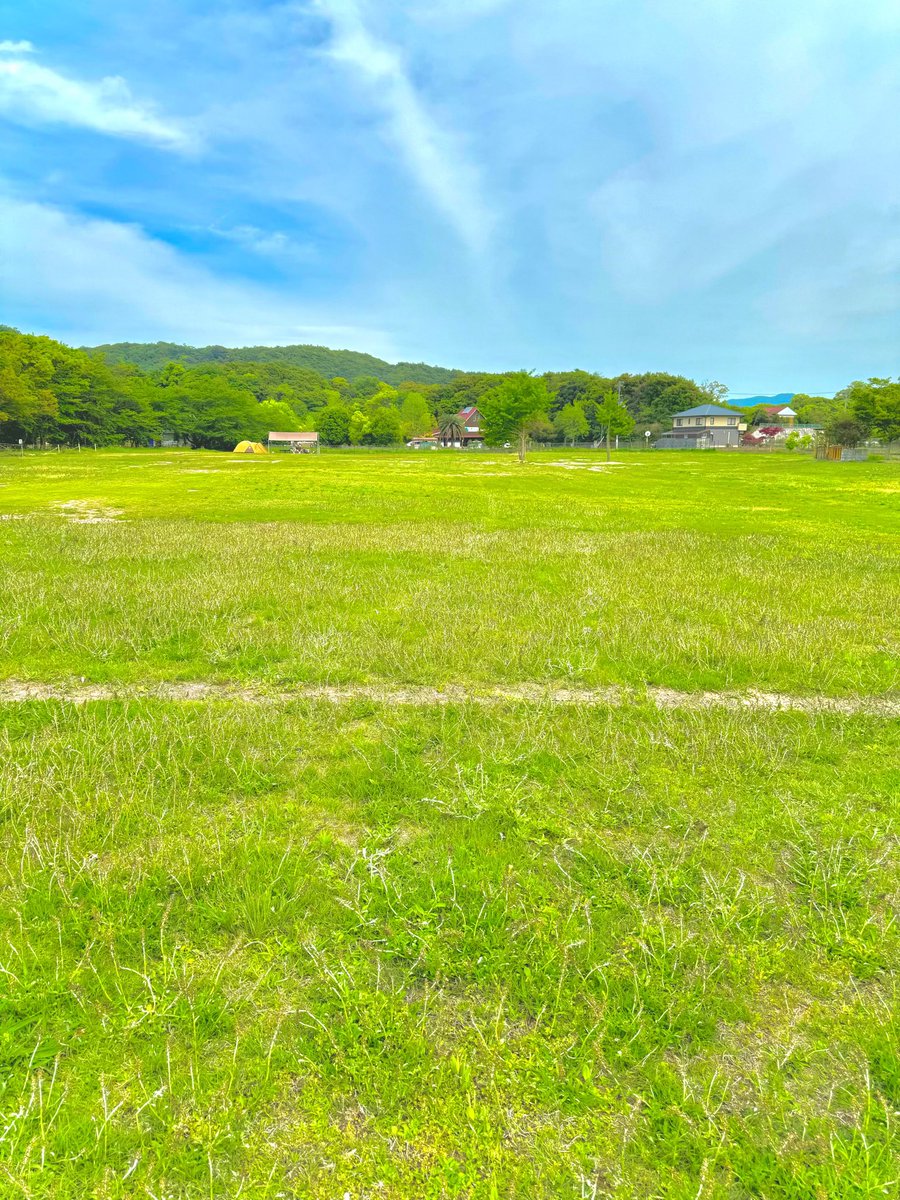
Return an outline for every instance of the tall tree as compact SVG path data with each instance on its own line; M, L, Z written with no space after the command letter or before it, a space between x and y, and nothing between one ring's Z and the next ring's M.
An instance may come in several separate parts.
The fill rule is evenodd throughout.
M705 380L699 387L709 398L712 403L721 404L725 404L727 399L729 388L724 384L715 380Z
M627 436L633 429L636 422L620 399L617 390L610 389L604 393L601 403L597 406L597 418L604 430L606 454L606 461L610 462L610 444L611 436Z
M362 443L364 438L370 427L370 421L365 412L356 409L351 415L348 427L348 439L351 445L358 445Z
M484 419L485 437L489 444L497 445L512 439L517 443L519 462L525 461L529 431L535 421L545 415L549 406L550 398L545 381L535 377L527 371L519 371L509 375L497 386L484 393L479 407Z
M380 407L370 419L368 430L362 435L364 444L383 446L398 444L402 439L401 421L399 412L393 407Z
M335 405L330 405L316 412L316 428L324 445L335 446L345 444L349 441L350 413L346 408Z
M864 428L851 415L839 415L826 425L825 432L828 443L845 447L851 447L856 445L864 435Z
M856 381L839 394L848 405L850 413L865 434L888 441L900 438L900 380L895 382L889 378L871 378L865 382Z
M258 440L268 432L259 405L251 392L229 385L220 377L190 370L185 373L183 382L166 390L172 395L166 416L170 417L169 426L193 447L223 450L231 450L237 442L245 439Z
M558 435L562 437L563 441L571 440L573 444L580 437L587 437L589 430L589 424L582 405L571 403L566 405L557 412L553 418L553 425Z
M52 386L54 374L53 345L49 339L23 335L14 330L3 330L0 334L0 424L9 424L11 428L8 437L19 436L33 437L55 421L58 410L58 402Z
M400 410L401 424L403 432L403 436L407 438L424 435L432 431L434 427L434 416L425 398L420 392L410 391L404 395Z
M261 402L258 406L258 414L267 431L296 432L308 427L308 420L304 421L299 415L296 409L286 402L269 399Z

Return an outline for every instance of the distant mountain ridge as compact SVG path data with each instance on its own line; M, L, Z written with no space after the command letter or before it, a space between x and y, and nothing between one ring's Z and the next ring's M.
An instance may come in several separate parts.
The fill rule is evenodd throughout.
M82 348L90 352L102 354L110 363L133 363L145 371L159 371L170 361L190 366L208 362L231 362L284 363L312 370L326 378L342 377L351 381L363 376L373 376L393 386L406 382L425 384L447 383L460 373L456 370L422 363L390 363L368 354L350 350L335 350L321 346L303 344L278 346L225 347L217 345L198 347L167 342L147 343L121 342Z
M765 396L760 395L758 396L735 399L728 399L727 403L733 407L749 408L760 404L773 405L785 405L790 403L795 393L780 393L775 395Z

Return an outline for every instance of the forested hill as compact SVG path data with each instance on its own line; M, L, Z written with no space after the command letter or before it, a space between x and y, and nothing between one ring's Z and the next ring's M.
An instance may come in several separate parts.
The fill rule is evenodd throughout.
M231 348L215 345L200 347L163 342L151 343L124 342L84 348L90 351L102 353L110 364L133 363L145 371L154 372L163 369L168 362L178 362L188 366L210 363L246 362L287 364L312 370L328 379L339 377L352 381L363 376L374 377L393 386L406 382L421 384L440 384L450 382L459 372L446 368L419 363L390 363L365 353L348 350L333 350L326 347L313 345L262 346Z

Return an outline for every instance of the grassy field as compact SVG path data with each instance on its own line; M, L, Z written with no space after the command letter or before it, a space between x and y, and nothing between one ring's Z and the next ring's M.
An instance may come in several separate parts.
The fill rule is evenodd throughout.
M604 468L602 455L541 454L521 470L511 456L428 454L248 458L206 453L84 453L0 461L0 603L6 676L93 680L246 679L275 685L300 681L450 683L540 681L666 685L679 688L754 688L839 695L888 692L900 686L896 600L900 553L900 470L893 464L828 464L786 455L622 454L620 467Z
M900 1106L897 1013L900 726L886 717L815 712L815 699L897 696L900 469L889 464L827 464L786 456L622 454L617 468L590 454L544 453L522 468L503 455L345 455L236 461L213 453L88 452L0 459L0 675L7 683L53 683L57 698L0 705L0 1196L161 1200L616 1198L815 1200L897 1195ZM686 691L762 689L812 699L809 712L655 706L646 684ZM483 689L503 684L635 688L622 704L479 703ZM353 684L456 686L449 704L393 704L352 697ZM230 683L235 699L180 702L136 693L172 680ZM114 684L119 699L72 704L68 688ZM344 703L305 697L303 684L342 684Z

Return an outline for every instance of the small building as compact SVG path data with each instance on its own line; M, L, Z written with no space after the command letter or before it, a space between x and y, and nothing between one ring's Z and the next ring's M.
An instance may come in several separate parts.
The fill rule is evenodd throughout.
M765 419L767 423L791 430L795 425L798 413L787 405L769 405L761 407L765 414Z
M709 440L709 445L715 448L736 447L739 443L741 433L747 428L736 413L719 405L704 404L673 414L672 442L676 440L679 433L683 435L690 433L695 435L701 430ZM656 443L663 441L666 435Z
M456 415L460 426L460 431L453 434L440 430L433 435L441 447L452 447L481 446L484 441L484 435L482 431L483 418L476 406L470 405L465 407Z
M284 447L294 453L319 453L319 432L301 432L269 432L268 437L269 447Z

